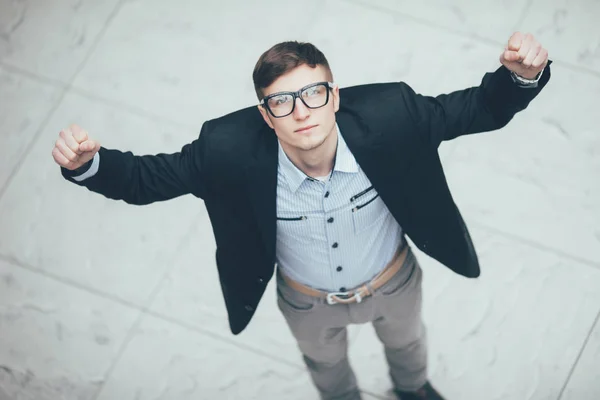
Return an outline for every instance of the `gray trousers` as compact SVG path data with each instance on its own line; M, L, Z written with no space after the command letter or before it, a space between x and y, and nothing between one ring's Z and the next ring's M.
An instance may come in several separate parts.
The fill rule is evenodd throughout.
M277 277L277 294L278 305L292 333L296 340L312 379L323 400L357 400L361 398L354 373L349 365L348 356L347 325L354 324L372 323L378 337L383 344L391 378L396 390L413 391L424 385L427 380L427 358L426 331L421 317L422 295L422 271L410 247L402 268L389 281L360 303L330 305L323 299L305 295L289 287L278 272Z

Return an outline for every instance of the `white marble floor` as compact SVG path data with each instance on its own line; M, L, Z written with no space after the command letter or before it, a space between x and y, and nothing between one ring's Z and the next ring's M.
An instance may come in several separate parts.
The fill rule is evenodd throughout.
M599 0L378 0L232 1L172 0L0 0L0 400L316 399L293 340L276 308L272 283L250 327L238 337L229 333L214 263L214 241L203 203L190 197L138 208L114 202L63 181L50 153L59 130L76 121L103 144L141 154L175 151L196 137L203 121L255 102L250 74L259 54L281 39L311 40L327 54L340 86L403 79L420 93L438 94L478 84L483 74L496 68L504 44L514 29L534 33L548 49L553 62L551 82L530 106L501 131L462 138L442 145L441 152L450 185L474 237L484 272L479 280L464 280L419 253L425 273L425 317L429 329L431 379L449 400L600 400L600 47ZM365 399L386 399L390 385L381 348L370 326L353 326L350 353Z

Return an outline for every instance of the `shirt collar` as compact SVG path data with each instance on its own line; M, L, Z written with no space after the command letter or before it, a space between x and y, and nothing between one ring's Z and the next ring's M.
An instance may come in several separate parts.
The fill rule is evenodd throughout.
M291 191L295 193L304 181L308 179L307 175L296 167L287 156L278 139L279 157L279 168L284 176L289 186ZM358 173L359 169L358 165L353 155L350 151L342 136L338 125L336 124L338 139L336 151L336 156L333 171L349 173Z

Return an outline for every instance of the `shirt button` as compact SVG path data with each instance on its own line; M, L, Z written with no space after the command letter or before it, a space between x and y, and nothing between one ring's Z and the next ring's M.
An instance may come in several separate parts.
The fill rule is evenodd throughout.
M332 223L334 220L333 216L332 218L331 216L327 221L328 223Z
M334 243L333 243L332 247L335 248L339 247L338 246L338 243L336 242Z
M248 305L247 306L246 304L245 309L250 312L254 310L254 308L252 306Z
M338 290L341 292L345 292L346 290L346 288L344 287L342 287Z
M329 197L330 192L328 191L327 191L324 196L325 198Z
M339 266L335 269L339 272L342 271L343 267L342 269L342 266Z

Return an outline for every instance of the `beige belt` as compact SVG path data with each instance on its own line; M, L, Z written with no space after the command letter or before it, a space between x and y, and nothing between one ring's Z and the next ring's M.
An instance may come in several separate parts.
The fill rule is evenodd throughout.
M289 287L303 294L314 297L325 298L329 304L343 303L341 304L360 303L364 297L372 295L374 291L378 289L390 280L401 268L407 256L409 246L405 243L400 246L394 257L382 271L370 281L350 291L344 292L334 292L330 293L312 288L293 280L280 271L282 277Z

